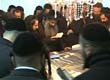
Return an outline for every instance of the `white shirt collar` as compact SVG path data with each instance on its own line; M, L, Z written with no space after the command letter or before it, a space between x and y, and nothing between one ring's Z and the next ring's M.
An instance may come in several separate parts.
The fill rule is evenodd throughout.
M16 67L15 70L18 69L27 69L34 70L38 72L41 72L37 69L32 67L24 66L19 66L21 67Z

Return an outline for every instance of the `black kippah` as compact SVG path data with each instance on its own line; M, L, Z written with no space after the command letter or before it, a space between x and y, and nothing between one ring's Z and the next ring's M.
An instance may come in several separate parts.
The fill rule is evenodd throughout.
M84 39L91 41L98 42L108 41L110 38L109 31L105 28L106 27L98 23L93 23L95 24L90 24L86 25L84 29L82 30L81 35Z
M42 48L43 48L43 44L42 40L39 35L29 32L25 32L25 33L20 34L16 39L13 45L13 50L15 53L15 55L20 56L26 56L33 55L33 54L41 52Z

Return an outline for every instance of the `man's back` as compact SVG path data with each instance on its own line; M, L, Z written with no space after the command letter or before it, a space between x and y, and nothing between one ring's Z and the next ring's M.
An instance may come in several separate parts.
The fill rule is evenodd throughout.
M0 69L0 77L3 77L9 74L13 68L12 62L11 59L12 43L7 40L6 40L1 37L0 38L0 66L1 64Z
M96 57L97 60L98 58L101 59L101 57L104 58L107 58L103 60L103 59L101 60L103 61L98 60L94 63L96 64L91 65L91 68L87 71L81 75L77 77L74 79L72 80L110 80L110 55L107 55L109 57L105 57L106 55L103 55L103 57L101 56L100 58L99 58L100 54L97 59Z
M45 80L41 74L39 74L41 73L33 70L25 69L17 69L19 70L14 70L10 75L2 79L3 80Z
M13 55L14 61L16 64L15 68L11 73L11 74L6 77L5 77L0 80L47 80L47 77L48 73L46 73L45 64L45 60L48 59L49 69L48 71L50 72L51 69L50 63L49 59L48 52L44 46L43 40L42 39L39 35L34 33L35 32L26 32L22 33L19 35L18 36L15 40L13 44L13 51L14 57ZM49 73L49 74L50 75L51 73Z
M106 27L101 24L97 23L92 23L94 24L89 24L85 26L85 27L80 34L80 38L79 39L81 47L82 56L84 59L84 67L82 67L88 69L88 71L87 71L84 73L83 73L74 79L72 80L110 80L110 34L108 30L109 29L104 28Z

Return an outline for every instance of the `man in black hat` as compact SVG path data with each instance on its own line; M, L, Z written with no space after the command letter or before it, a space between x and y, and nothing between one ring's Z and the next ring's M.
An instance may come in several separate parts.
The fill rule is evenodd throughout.
M49 69L49 74L51 74L50 68L51 70L50 63L48 53L48 52L45 47L42 40L38 34L33 33L29 32L25 32L25 33L20 34L16 39L13 45L13 49L15 57L14 56L16 68L15 69L10 75L3 79L1 80L47 80L47 76L45 68L45 62L48 61Z
M82 31L80 34L80 44L82 49L81 52L82 50L82 55L84 59L84 68L88 69L88 70L74 79L72 80L110 80L110 36L109 32L103 25L96 23L87 25L86 26Z

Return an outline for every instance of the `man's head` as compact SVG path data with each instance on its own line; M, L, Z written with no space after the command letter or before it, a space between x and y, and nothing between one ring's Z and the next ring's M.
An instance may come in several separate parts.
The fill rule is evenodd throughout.
M14 10L15 10L16 6L14 5L9 5L7 12L10 12L12 15Z
M93 23L95 24L89 24L85 26L85 27L80 34L80 40L79 40L81 45L82 51L81 49L82 53L82 54L84 58L86 60L85 63L89 57L90 59L90 55L91 57L92 55L106 51L110 51L110 34L108 30L102 25L97 23Z
M49 22L49 26L51 27L55 27L57 24L57 22L55 18L53 17L55 16L50 16L52 15L48 16L48 19L47 19Z
M37 16L35 15L30 15L25 18L25 22L27 29L27 30L32 31L36 31L39 27L39 21Z
M88 4L86 3L84 3L82 8L83 10L83 12L88 12Z
M24 10L22 6L17 6L14 11L13 13L14 13L15 18L19 18L24 19Z
M29 32L25 32L25 33L20 34L16 39L14 42L13 46L13 50L14 50L16 56L23 57L32 56L30 55L38 54L38 55L43 53L41 53L43 49L43 44L42 40L38 34L33 33Z
M52 5L48 3L47 2L44 6L44 13L47 14L51 11L49 10L52 10Z
M37 16L42 13L43 9L42 6L37 6L34 12L34 15L38 15Z
M20 34L16 39L14 42L13 46L13 50L15 54L15 59L17 63L15 64L18 66L31 66L36 68L37 66L37 68L40 67L41 68L42 66L42 62L45 61L46 49L45 50L44 45L42 40L40 36L36 33L29 32L25 32L25 33Z
M100 17L102 23L109 23L110 17L110 15L109 8L106 7L102 9Z
M16 18L9 18L11 19L6 19L4 20L4 24L5 32L3 34L3 38L7 39L13 43L17 36L24 31L26 31L26 28L24 20Z
M93 14L95 15L99 15L101 12L102 7L103 7L102 3L96 3L93 7Z
M104 22L108 22L109 18L107 15L107 14L102 13L100 17L102 24Z
M46 49L46 48L42 39L37 33L29 32L25 32L21 34L16 38L16 40L14 42L13 46L13 50L15 57L16 66L27 66L36 68L40 71L41 71L42 74L45 75L45 63L47 60L49 67L49 72L51 68L50 69L50 64L48 52Z

